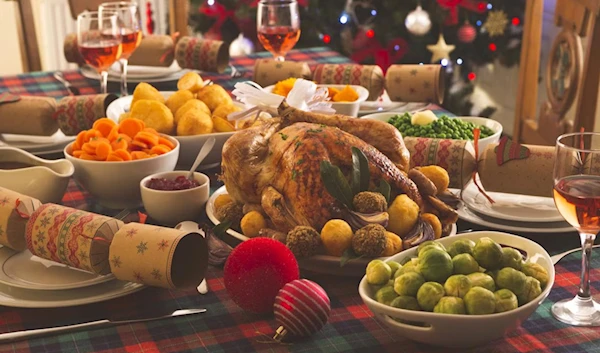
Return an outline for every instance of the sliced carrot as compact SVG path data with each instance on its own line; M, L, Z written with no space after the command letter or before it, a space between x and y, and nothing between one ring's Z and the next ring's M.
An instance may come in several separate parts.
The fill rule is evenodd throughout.
M145 131L140 131L135 135L134 140L135 141L139 141L144 143L149 147L151 147L157 145L159 141L159 136Z
M144 122L138 119L133 118L129 118L124 120L119 124L119 132L127 135L132 138L139 132L143 130L145 126Z
M96 120L93 125L93 129L100 131L100 132L104 137L108 137L113 127L117 124L112 120L108 118L102 118L97 120Z
M80 157L84 152L81 150L74 150L72 153L72 155L76 158L80 158Z
M83 152L80 156L79 158L85 160L89 160L96 161L96 160L95 156L87 153Z
M106 160L109 161L125 161L115 152L117 151L114 151L108 155Z
M119 135L119 127L115 125L111 130L109 134L105 137L110 141L113 141L117 139Z
M130 145L135 146L137 146L143 149L147 149L151 146L149 146L145 143L141 141L133 140Z
M87 131L84 130L77 134L76 141L80 147L86 142L84 141Z
M171 141L166 138L161 136L158 141L159 144L164 145L170 148L171 150L175 148L175 146Z
M125 134L121 133L119 133L117 138L121 138L125 140L128 144L131 143L132 139L133 138Z
M111 146L113 150L122 149L126 150L128 147L128 143L126 139L120 137L115 140L111 142Z
M73 151L81 150L81 146L77 141L77 140L73 143L72 148Z
M157 131L153 128L147 127L142 130L143 131L152 133L156 135L159 135Z
M135 160L144 159L149 158L149 155L146 153L142 151L134 151L132 152L131 153L132 159Z
M118 149L112 152L118 156L123 160L125 161L129 161L132 160L132 156L131 155L127 150L123 149Z
M97 137L103 137L101 133L98 131L94 129L91 129L86 131L83 141L84 143L90 141L92 138Z
M149 148L145 149L140 150L145 153L149 154L151 153L151 149Z
M112 151L112 149L111 144L107 141L102 141L97 144L96 151L96 155L99 159L104 160L106 160L108 156Z
M89 141L82 146L82 151L86 154L91 155L95 154L96 148L97 147L93 146Z
M152 154L156 154L161 155L167 153L171 151L167 146L163 145L157 145L153 147L152 148L150 152Z

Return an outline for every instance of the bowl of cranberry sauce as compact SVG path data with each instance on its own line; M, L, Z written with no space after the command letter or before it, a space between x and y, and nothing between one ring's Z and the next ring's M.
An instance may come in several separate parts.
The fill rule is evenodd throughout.
M209 197L210 182L208 176L198 172L194 172L191 179L187 178L188 171L174 171L154 174L146 177L140 183L140 188L143 204L146 211L151 218L162 225L169 226L173 226L184 221L198 221Z

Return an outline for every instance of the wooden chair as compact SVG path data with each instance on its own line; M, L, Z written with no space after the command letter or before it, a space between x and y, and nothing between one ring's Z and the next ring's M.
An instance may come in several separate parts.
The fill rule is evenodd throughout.
M599 130L600 126L595 126L597 118L597 102L600 78L600 23L598 19L600 8L600 0L557 0L555 11L555 24L562 29L554 40L545 72L545 86L547 98L537 115L537 105L543 10L544 0L527 0L523 37L513 137L523 143L547 145L554 145L557 137L561 134L583 128L587 131ZM565 115L576 101L575 121L565 120ZM581 41L587 36L587 46L584 58Z
M21 49L23 61L23 72L38 71L42 69L35 26L34 12L32 5L32 0L16 0L17 6L17 17L19 28L18 33L22 44ZM189 0L169 0L169 23L170 33L180 32L180 37L188 34L188 28L187 24L190 8ZM70 12L73 19L76 19L77 15L84 11L97 9L100 4L110 0L68 0Z

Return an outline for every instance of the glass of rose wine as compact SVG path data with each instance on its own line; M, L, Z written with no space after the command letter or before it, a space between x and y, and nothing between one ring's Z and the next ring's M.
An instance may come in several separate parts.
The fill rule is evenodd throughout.
M600 133L586 133L582 132L562 135L557 139L556 148L556 158L554 168L554 198L557 208L566 221L579 231L582 247L582 264L579 289L575 298L562 300L552 305L552 313L554 317L565 323L576 326L600 326L600 304L593 300L590 291L589 267L592 248L596 235L600 232Z
M115 13L121 26L122 48L122 52L119 61L121 65L121 96L128 96L127 85L127 75L128 59L140 44L142 39L141 19L137 3L121 1L119 2L112 2L102 3L98 9L99 14L110 13Z
M112 13L105 13L101 15L98 11L93 12L85 12L79 15L77 19L77 31L78 49L86 63L96 69L101 76L101 93L107 93L107 87L108 69L121 55L122 50L120 25L116 14Z
M297 43L300 36L300 18L298 8L297 0L263 0L259 2L257 10L257 27L258 39L265 48L274 55L276 60L283 61L285 56Z

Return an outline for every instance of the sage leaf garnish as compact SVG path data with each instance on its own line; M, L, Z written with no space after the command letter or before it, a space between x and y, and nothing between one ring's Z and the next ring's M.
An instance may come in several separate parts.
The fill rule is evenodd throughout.
M214 235L221 239L223 238L226 233L227 230L231 227L232 223L230 220L226 220L214 226L213 231Z
M352 179L352 189L355 195L363 191L367 191L369 187L370 175L369 167L367 158L361 150L355 147L352 147L352 160L353 164Z
M321 179L325 187L329 194L350 209L353 209L353 194L348 182L339 168L328 161L321 161L320 166L320 171Z
M340 258L340 267L344 267L348 262L352 260L361 258L363 256L361 255L357 255L352 248L353 247L350 247L345 250Z
M385 198L387 203L389 204L390 201L391 187L388 182L382 179L383 180L380 180L379 186L377 187L376 192L381 193Z

